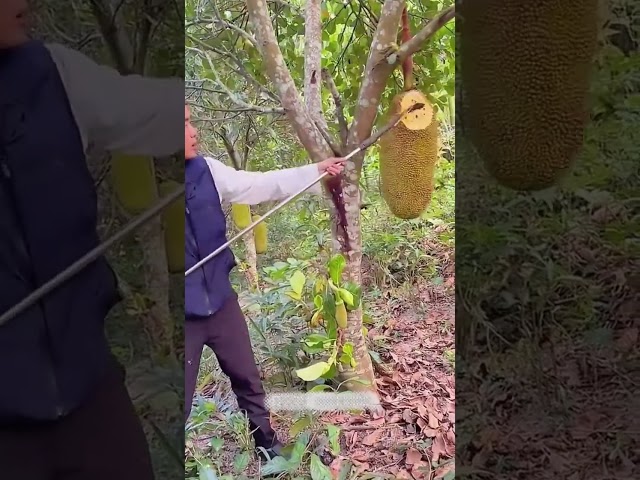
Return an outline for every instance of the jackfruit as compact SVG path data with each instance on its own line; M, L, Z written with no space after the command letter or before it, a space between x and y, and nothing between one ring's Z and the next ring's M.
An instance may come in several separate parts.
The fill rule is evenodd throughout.
M438 156L439 140L438 124L435 109L424 94L417 90L410 90L394 96L389 113L390 118L416 103L424 103L423 107L405 115L400 122L380 139L380 190L386 204L395 216L404 219L418 218L426 209L431 201L434 175Z
M174 273L180 273L184 272L185 266L185 258L184 254L185 244L184 238L185 232L185 203L183 196L170 204L162 213L162 218L164 233L165 249L169 272ZM161 197L168 195L180 186L178 182L169 180L161 183L157 188Z
M263 221L254 228L254 241L257 254L262 254L267 251L268 239L268 233L267 228L266 221ZM255 214L252 218L253 223L261 217Z
M251 224L251 217L250 206L245 204L232 204L232 209L231 213L233 221L237 228L241 230L245 228Z
M133 156L114 153L111 157L111 176L112 184L116 197L126 212L134 215L142 212L149 208L157 201L158 197L153 157Z
M347 313L346 308L344 302L336 302L336 310L335 314L336 320L338 326L343 329L347 327Z
M461 76L465 98L465 126L469 131L470 139L490 174L502 185L515 190L540 190L554 185L570 168L583 143L583 132L588 116L587 104L593 55L597 46L598 26L598 0L484 0L462 2L458 11L462 20L460 27Z
M322 315L322 310L316 310L316 311L312 316L311 320L310 321L310 326L313 328L317 327L324 323L323 314Z

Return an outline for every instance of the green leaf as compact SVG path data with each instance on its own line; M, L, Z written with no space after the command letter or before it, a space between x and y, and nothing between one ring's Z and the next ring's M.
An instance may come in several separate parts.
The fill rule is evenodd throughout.
M359 308L362 297L362 291L361 287L352 282L346 282L343 286L343 288L349 291L353 297L353 308Z
M247 467L249 463L250 459L248 452L242 452L235 457L234 462L234 469L236 473L240 473L244 471Z
M316 380L326 373L330 368L330 364L326 362L322 361L304 368L296 370L296 373L302 380L311 382Z
M326 341L327 342L328 342L332 341L326 336L321 334L310 334L304 339L305 344L311 347L319 345L324 345Z
M291 452L290 464L298 466L301 464L308 444L310 439L310 432L306 431L301 432Z
M327 430L329 443L332 455L337 456L340 452L340 430L337 426L330 424L326 425Z
M323 464L319 457L314 453L312 452L310 462L310 473L312 480L332 480L331 472L327 466Z
M288 291L284 294L291 298L295 300L299 300L301 299L301 295L299 293L292 291Z
M210 444L212 448L215 452L219 452L224 444L224 440L220 438L216 437L213 437L210 442Z
M300 270L295 271L290 279L290 284L293 291L300 297L305 284L306 278L304 274Z
M331 387L328 385L324 384L320 384L315 386L309 390L307 391L312 392L320 392L324 391L331 390Z
M262 474L267 475L275 475L292 470L293 465L284 458L279 456L273 458L263 465L262 470Z
M206 463L200 465L198 469L199 473L199 480L218 480L218 477L212 467L210 463Z
M312 421L311 416L304 416L296 421L290 428L290 433L291 437L295 437L311 425Z
M314 304L316 308L321 309L322 309L323 304L323 300L321 295L316 295L314 298Z
M335 285L339 285L342 275L342 273L346 265L345 258L339 254L332 257L328 264L328 267L331 279Z
M351 292L343 288L339 288L338 292L343 301L349 306L354 306L354 297Z

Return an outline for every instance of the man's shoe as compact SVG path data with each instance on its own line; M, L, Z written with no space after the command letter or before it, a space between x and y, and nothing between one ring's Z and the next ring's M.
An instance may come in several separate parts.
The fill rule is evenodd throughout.
M278 443L269 448L260 447L256 448L256 452L262 461L266 462L275 457L279 456L289 460L291 456L284 452L284 445Z

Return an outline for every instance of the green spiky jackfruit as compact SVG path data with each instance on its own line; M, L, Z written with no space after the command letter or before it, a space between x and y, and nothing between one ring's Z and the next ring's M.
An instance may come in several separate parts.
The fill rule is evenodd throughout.
M266 221L263 221L254 228L254 240L256 252L258 254L262 254L266 253L268 244L268 232L267 228ZM261 217L255 214L252 218L253 223Z
M237 228L242 230L251 224L251 217L250 206L245 204L232 204L232 209L231 213L232 219Z
M184 197L176 200L163 211L162 218L164 233L165 249L168 266L170 273L182 273L185 268L185 257L184 255L185 243L184 237L185 233L185 204ZM168 195L181 185L177 182L169 180L162 183L158 186L158 190L161 197Z
M112 184L116 197L126 212L133 214L138 214L149 208L156 202L158 198L153 157L133 156L114 153L111 157L111 176Z
M597 45L598 25L598 0L483 0L462 2L459 8L461 41L460 45L462 80L465 96L465 124L471 140L490 174L502 185L517 190L537 190L553 186L571 166L583 143L583 130L588 117L587 105L592 59Z
M435 109L423 93L416 90L410 90L396 95L392 101L389 117L396 115L415 103L424 103L424 107L408 114L405 119L380 138L380 186L382 195L391 212L398 218L407 219L418 218L427 208L431 200L434 175L438 157L438 126Z

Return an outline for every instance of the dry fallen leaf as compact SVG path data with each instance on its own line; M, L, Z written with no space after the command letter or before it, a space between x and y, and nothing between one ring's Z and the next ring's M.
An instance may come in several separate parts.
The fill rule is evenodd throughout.
M413 465L421 461L422 457L422 455L418 450L411 448L407 450L406 454L405 463L409 465Z
M383 430L374 430L373 432L364 437L364 438L361 443L367 446L372 446L378 443L384 432Z
M443 454L446 454L446 444L443 436L440 432L435 438L431 446L432 450L432 462L434 463L438 462L438 461Z
M623 330L616 342L616 345L619 350L623 352L627 352L634 348L638 341L639 332L638 328L628 328Z
M435 415L434 415L431 413L430 412L428 416L429 424L428 422L429 427L433 429L437 429L439 426L439 422Z
M338 479L340 474L340 471L342 467L342 458L340 457L336 457L331 463L329 467L330 472L333 479Z

